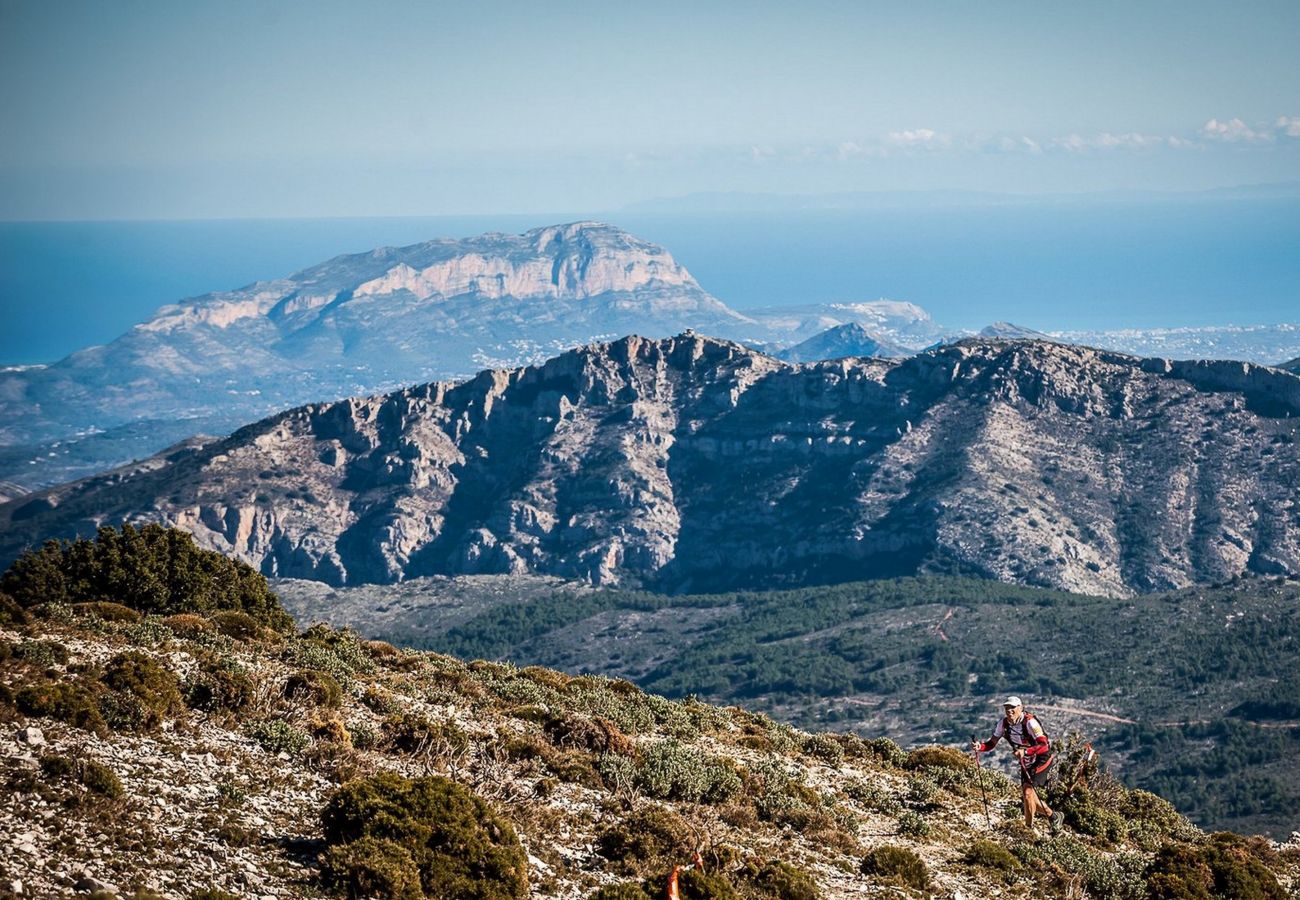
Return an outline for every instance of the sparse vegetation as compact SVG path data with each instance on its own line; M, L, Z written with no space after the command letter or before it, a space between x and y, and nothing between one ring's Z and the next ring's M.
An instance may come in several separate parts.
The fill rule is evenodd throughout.
M924 890L929 886L930 880L929 872L923 860L912 851L905 848L889 845L882 845L871 850L862 861L861 871L881 883L894 884L919 890Z

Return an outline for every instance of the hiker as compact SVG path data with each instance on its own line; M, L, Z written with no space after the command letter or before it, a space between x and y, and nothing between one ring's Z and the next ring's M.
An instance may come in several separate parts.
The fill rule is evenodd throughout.
M987 752L995 747L1004 736L1012 748L1020 767L1023 807L1026 827L1032 829L1035 815L1040 813L1048 818L1051 831L1055 834L1063 822L1063 814L1050 808L1038 795L1037 791L1047 787L1052 773L1055 755L1047 735L1035 715L1025 710L1019 697L1011 696L1003 703L1004 716L996 725L990 738L983 743L972 739L972 749L979 753Z

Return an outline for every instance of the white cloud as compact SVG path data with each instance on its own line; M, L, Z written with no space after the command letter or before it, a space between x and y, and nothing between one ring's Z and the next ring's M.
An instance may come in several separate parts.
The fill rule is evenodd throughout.
M1280 116L1273 125L1278 133L1287 137L1300 138L1300 116Z
M950 135L940 133L928 128L906 130L889 132L885 137L884 142L887 146L904 149L938 150L947 149L952 146L952 139Z
M1239 118L1221 121L1216 118L1212 118L1205 123L1201 130L1202 135L1209 139L1233 143L1254 143L1265 142L1273 140L1273 135L1270 130L1257 130L1249 126Z

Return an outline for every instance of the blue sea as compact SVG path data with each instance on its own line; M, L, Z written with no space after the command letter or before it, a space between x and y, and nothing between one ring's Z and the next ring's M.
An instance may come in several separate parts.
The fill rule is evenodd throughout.
M0 223L0 364L49 363L80 347L107 342L167 302L288 274L338 254L494 230L512 232L578 218L602 218L667 247L710 292L735 308L887 298L917 302L946 327L977 328L1000 319L1042 330L1300 322L1300 199L1296 198L1173 197L1168 199L1056 201L746 212L629 212L516 216L46 223Z

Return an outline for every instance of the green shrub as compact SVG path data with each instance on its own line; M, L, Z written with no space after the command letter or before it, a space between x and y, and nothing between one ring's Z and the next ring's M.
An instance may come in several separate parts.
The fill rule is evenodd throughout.
M348 723L346 726L352 738L352 743L355 748L360 750L371 749L377 746L379 741L377 733L368 722L358 720Z
M821 893L812 877L804 870L785 862L774 860L766 863L749 877L752 884L762 895L780 900L820 900Z
M899 834L906 836L921 838L928 836L932 833L932 827L921 814L911 811L904 811L898 815L896 820Z
M150 731L157 728L165 716L182 713L184 705L177 676L149 656L138 651L128 651L115 656L107 663L101 680L110 692L101 697L100 704L106 720L113 727L121 730Z
M951 769L963 772L975 765L972 757L955 748L942 746L928 746L915 749L907 753L904 765L909 769L915 770L928 768Z
M357 840L331 847L322 857L322 871L327 882L345 890L349 897L380 897L398 900L421 900L425 895L422 889L420 870L409 850L396 841L366 836Z
M74 761L66 757L55 755L48 755L41 758L40 765L43 774L50 780L59 780L70 776L76 767Z
M1007 872L1013 871L1021 868L1021 863L1013 853L1002 845L986 839L981 839L974 842L967 850L963 857L963 862L975 866Z
M63 644L57 642L41 640L24 640L13 649L13 656L36 667L48 669L57 666L66 666L69 660L69 652Z
M635 811L624 820L608 827L597 835L596 847L599 854L614 864L618 870L632 874L644 874L667 863L688 858L693 849L690 839L691 829L683 819L669 809L656 805L646 805Z
M1145 872L1152 900L1198 900L1230 896L1236 900L1288 900L1287 894L1267 867L1254 857L1241 840L1235 836L1216 835L1200 847L1172 843L1160 849Z
M247 730L248 735L258 742L267 752L277 754L282 752L295 755L303 750L310 742L309 736L302 730L282 720L263 720L250 725Z
M313 670L301 670L291 674L287 679L284 691L285 697L292 700L304 701L316 706L331 708L338 708L343 698L343 691L337 680L327 673Z
M197 547L189 533L152 524L142 527L100 528L94 540L51 541L20 556L0 578L0 588L26 609L42 604L72 604L112 599L141 612L165 615L190 612L209 613L230 609L247 613L260 623L281 631L291 628L292 621L268 586L266 579L246 564Z
M449 779L435 776L411 780L392 773L383 773L347 784L334 793L321 815L326 843L336 848L367 838L390 842L408 853L419 875L421 887L426 895L471 900L523 900L528 894L526 856L511 826L492 811L483 800Z
M928 869L921 858L908 849L891 845L883 845L872 849L863 860L861 866L862 873L871 876L878 881L888 884L894 884L919 890L924 890L929 886L930 880Z
M688 802L723 803L741 791L742 782L736 771L725 761L711 757L693 748L670 739L646 748L640 757L637 774L637 785L650 797Z
M908 801L921 806L929 806L937 800L940 794L940 789L935 780L924 773L918 773L908 776L906 784L906 797Z
M73 681L57 682L50 681L27 685L19 690L15 697L15 706L26 715L50 717L103 737L110 733L100 709L98 700L103 686L86 679L78 679Z
M124 792L123 786L117 776L108 766L93 760L81 760L77 767L77 776L79 781L90 790L111 799L120 798Z
M353 674L369 674L375 672L375 665L362 640L350 629L334 629L324 624L317 624L307 629L290 648L289 658L303 668L318 670L328 673L341 683L347 683Z
M805 754L828 763L834 766L840 765L844 759L844 749L831 735L815 734L808 736L802 740L800 749Z
M891 739L884 737L868 740L865 745L867 750L882 762L893 767L900 768L907 764L908 754L904 751Z
M110 799L120 798L124 792L121 782L110 768L103 764L94 760L86 759L73 760L62 756L50 755L42 758L40 764L43 774L52 781L71 779L84 786L89 790Z
M248 707L256 696L256 686L239 662L231 657L206 654L199 658L199 667L184 685L185 700L190 707L212 713L217 712L237 713Z
M1145 896L1142 858L1134 854L1118 854L1112 857L1094 852L1076 838L1066 835L1059 835L1048 840L1018 844L1012 849L1016 856L1031 869L1044 870L1056 869L1081 879L1090 896L1105 900L1139 900Z

